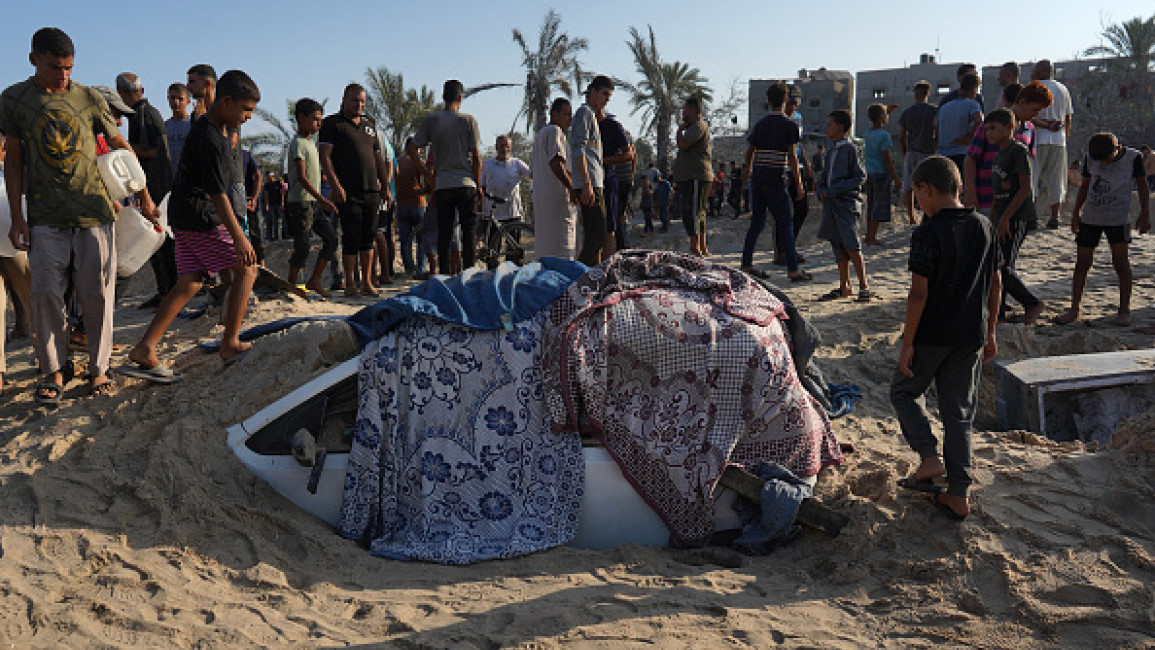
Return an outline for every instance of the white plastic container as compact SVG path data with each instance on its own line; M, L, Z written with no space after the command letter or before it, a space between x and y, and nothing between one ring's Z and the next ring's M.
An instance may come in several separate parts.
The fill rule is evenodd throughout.
M137 158L131 151L124 149L118 149L97 157L97 162L99 171L112 200L118 202L140 191L146 187L146 178L143 170Z
M120 277L128 277L135 273L164 244L165 232L146 218L135 208L130 205L121 208L114 226L115 240L117 255L117 272Z
M2 176L0 176L0 257L14 257L17 253L8 236L12 223L12 218L5 184ZM25 207L25 215L26 213L26 201L22 198L22 203Z

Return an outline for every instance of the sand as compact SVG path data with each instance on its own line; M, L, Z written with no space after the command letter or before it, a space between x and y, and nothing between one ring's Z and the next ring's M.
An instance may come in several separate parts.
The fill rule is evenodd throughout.
M247 360L225 370L217 357L192 350L197 341L217 335L214 312L198 320L177 322L160 353L185 376L182 384L158 388L122 377L111 399L87 399L82 381L71 385L59 410L37 409L29 399L34 376L27 339L9 341L10 383L0 410L0 640L14 647L269 647L534 648L726 647L927 648L1155 647L1155 411L1138 415L1121 426L1108 449L1054 443L1027 432L996 432L990 369L984 374L977 427L975 513L962 524L949 521L923 499L897 492L893 482L913 469L915 459L902 441L886 396L904 309L907 226L898 222L882 231L886 249L867 249L868 270L881 300L869 304L816 302L837 278L829 251L812 237L818 220L813 216L801 240L814 283L785 286L825 338L817 362L832 382L859 384L866 396L852 415L836 421L837 436L857 449L842 466L823 472L818 496L852 520L838 539L810 530L797 542L766 557L745 557L726 549L675 550L634 546L595 552L564 547L525 558L456 568L377 559L299 510L247 472L226 447L224 430L354 352L343 324L312 323L260 340ZM1117 298L1109 267L1093 272L1082 322L1071 326L999 326L1003 358L1150 347L1152 338L1105 324ZM1069 231L1044 231L1029 237L1021 262L1029 285L1039 288L1052 317L1065 305L1074 248ZM251 308L248 323L307 313L352 313L363 301L308 302L275 296ZM134 309L152 286L147 270L131 282L117 312L117 339L123 353L139 335L150 314ZM1155 322L1155 265L1146 236L1135 241L1136 324ZM747 219L710 221L715 260L736 264ZM679 227L639 242L656 249L683 246ZM283 271L287 249L284 242L272 246L271 267Z

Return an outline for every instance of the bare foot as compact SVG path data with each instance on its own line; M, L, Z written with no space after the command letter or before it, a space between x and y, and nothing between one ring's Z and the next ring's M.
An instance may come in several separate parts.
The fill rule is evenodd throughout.
M360 291L361 295L367 297L379 297L380 295L379 291L371 284L364 284Z
M1027 325L1033 325L1044 311L1046 306L1044 302L1041 301L1033 307L1026 309L1022 318L1022 322Z
M235 345L226 345L222 342L219 354L223 361L227 361L232 358L245 353L252 348L252 342L242 342L238 341Z
M154 350L143 347L138 344L129 352L128 357L130 361L143 368L148 369L158 366L161 362L155 354Z
M1053 323L1060 325L1066 325L1071 323L1078 319L1080 313L1078 309L1068 309L1061 314L1053 319Z

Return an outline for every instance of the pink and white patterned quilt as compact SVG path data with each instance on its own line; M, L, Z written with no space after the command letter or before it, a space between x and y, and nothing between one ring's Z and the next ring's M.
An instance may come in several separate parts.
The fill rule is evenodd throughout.
M803 478L817 474L823 466L841 463L842 455L825 412L798 380L781 320L785 318L783 304L748 276L729 268L673 252L629 251L615 255L577 280L553 306L542 335L545 399L555 431L578 431L599 438L631 484L665 522L676 545L704 545L713 534L712 489L728 462L749 466L761 461L774 461Z

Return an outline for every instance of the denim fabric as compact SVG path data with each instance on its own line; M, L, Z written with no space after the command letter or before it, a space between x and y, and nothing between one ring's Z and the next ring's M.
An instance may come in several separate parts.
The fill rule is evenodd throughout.
M414 258L413 246L415 237L424 217L425 208L413 206L398 206L397 211L397 224L399 239L400 255L405 273L412 273L417 265ZM417 240L417 255L419 259L425 257L422 242Z
M759 235L765 226L767 210L772 214L775 224L776 243L781 247L789 273L798 270L797 252L795 247L792 212L792 202L785 186L771 187L752 184L751 188L752 200L752 212L751 223L746 236L741 263L741 267L750 267L753 263L753 256Z

